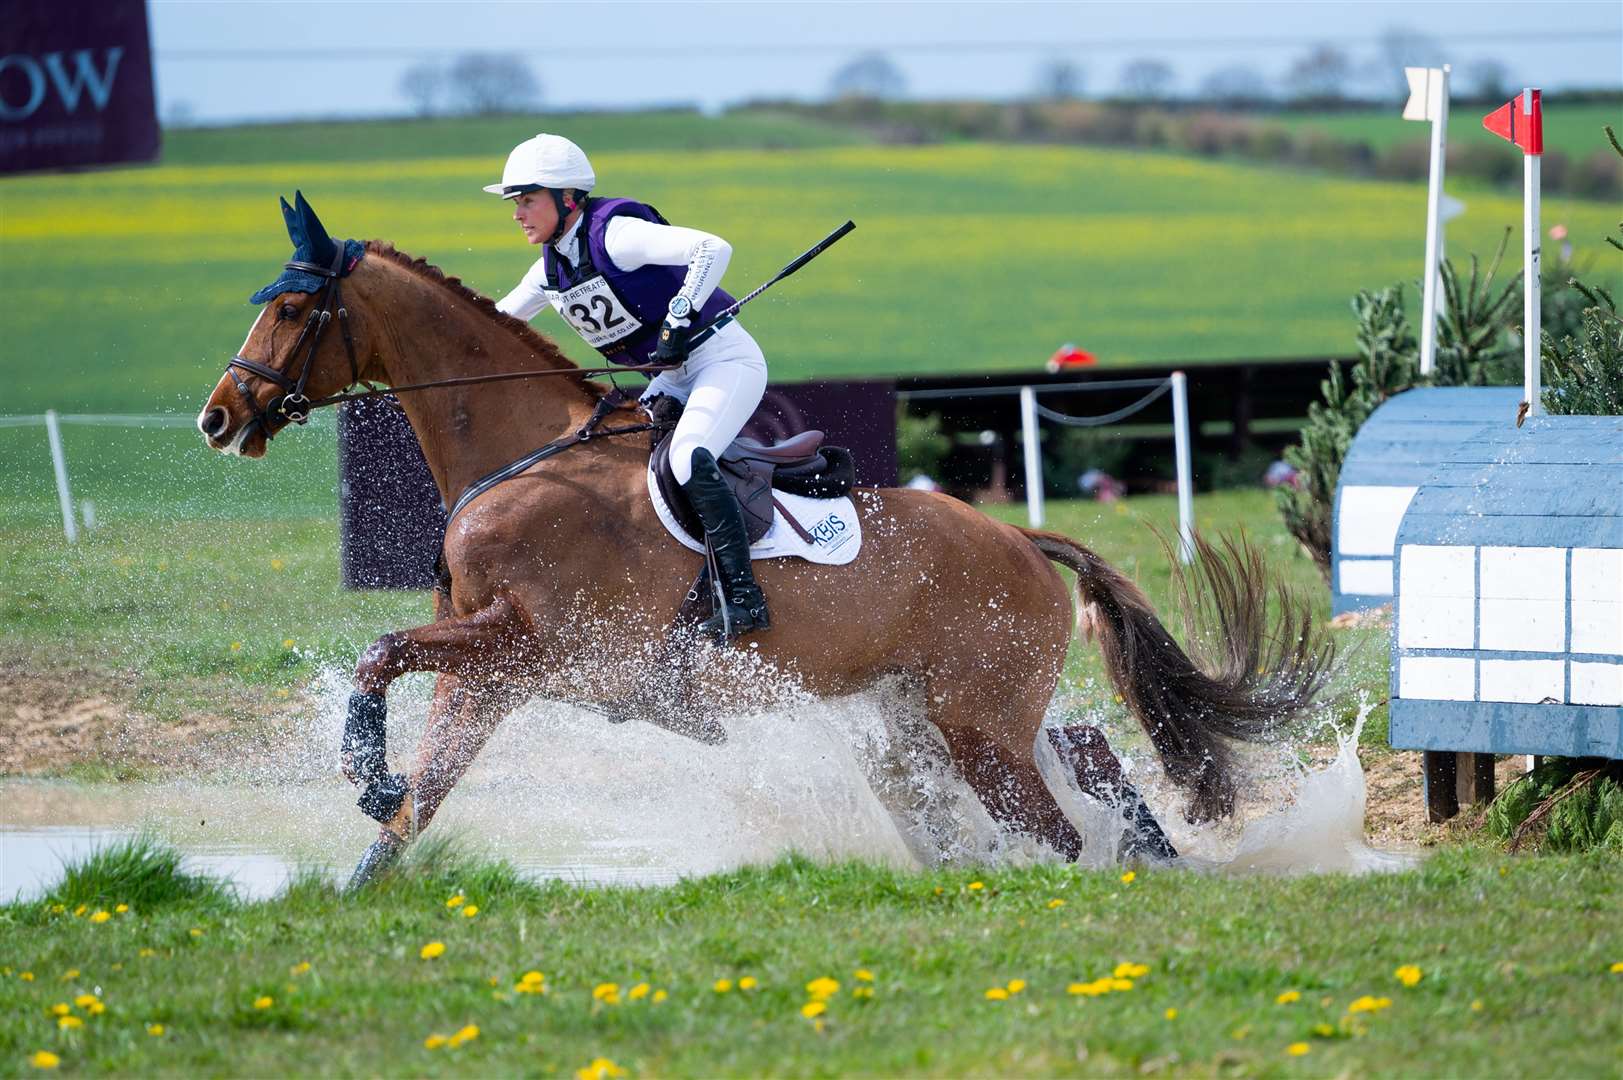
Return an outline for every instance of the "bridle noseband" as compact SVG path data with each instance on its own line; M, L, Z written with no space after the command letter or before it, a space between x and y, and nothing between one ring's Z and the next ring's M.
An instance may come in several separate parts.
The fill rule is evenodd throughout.
M304 391L313 369L322 333L336 312L351 370L350 386L361 382L355 347L341 293L341 281L346 255L345 244L339 243L331 266L296 260L287 262L284 268L317 275L327 279L319 292L320 306L311 313L289 353L288 374L266 364L237 355L229 362L226 370L243 398L254 413L253 423L258 423L268 442L274 435L273 416L301 425L307 422L313 404ZM284 391L263 407L237 372L238 368L271 382ZM290 377L302 348L305 354L296 379Z

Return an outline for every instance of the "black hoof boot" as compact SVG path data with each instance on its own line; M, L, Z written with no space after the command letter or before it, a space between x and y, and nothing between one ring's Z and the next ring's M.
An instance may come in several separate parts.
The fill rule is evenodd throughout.
M713 456L702 447L692 451L692 476L682 489L705 529L707 545L714 559L721 588L717 612L701 624L699 632L722 644L741 634L768 629L770 620L764 595L753 577L747 532L742 511L736 497L723 478Z
M350 696L341 750L345 771L363 790L357 805L369 816L381 822L390 822L403 804L409 789L404 775L388 773L386 755L386 701L382 694L356 691Z
M367 885L387 870L395 863L406 846L405 842L385 833L368 848L357 865L346 887L346 891L354 891Z
M1159 861L1170 861L1178 858L1178 852L1148 807L1132 786L1122 782L1122 817L1129 823L1118 854L1122 861L1147 858Z

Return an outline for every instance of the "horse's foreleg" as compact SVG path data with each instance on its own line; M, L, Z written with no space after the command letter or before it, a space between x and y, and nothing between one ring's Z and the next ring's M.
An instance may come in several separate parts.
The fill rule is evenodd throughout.
M359 804L368 815L386 823L397 836L410 836L409 822L400 821L413 807L407 803L407 779L387 772L385 691L394 678L409 671L437 671L455 677L468 686L500 683L505 672L524 666L527 624L511 602L503 598L468 616L441 619L429 625L385 635L368 648L358 663L345 728L342 757L345 776L365 787ZM448 706L435 714L454 723L462 709ZM442 687L453 698L458 687Z

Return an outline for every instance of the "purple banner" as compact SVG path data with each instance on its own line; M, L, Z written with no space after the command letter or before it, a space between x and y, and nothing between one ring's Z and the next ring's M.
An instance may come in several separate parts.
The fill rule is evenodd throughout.
M0 172L7 173L153 160L160 150L146 12L144 0L8 0L0 27Z
M343 404L339 411L340 532L342 581L346 588L426 589L433 587L446 517L421 449L402 411L384 400L371 399ZM888 381L850 381L771 386L744 434L770 442L813 428L824 430L828 442L853 451L859 484L892 487L897 479L894 384ZM533 450L535 446L513 447L514 459Z

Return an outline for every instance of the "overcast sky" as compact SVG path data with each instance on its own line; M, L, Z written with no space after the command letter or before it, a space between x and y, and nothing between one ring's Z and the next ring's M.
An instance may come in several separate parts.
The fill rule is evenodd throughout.
M170 119L183 109L199 122L409 112L398 82L406 67L471 51L522 52L541 82L546 108L616 108L683 102L710 109L760 97L825 98L832 71L860 52L885 52L905 76L908 97L1008 99L1031 92L1039 66L1060 58L1083 69L1085 94L1113 91L1125 63L1145 57L1165 60L1177 73L1176 89L1191 90L1216 69L1245 64L1274 82L1316 42L1335 44L1360 67L1376 62L1381 31L1400 26L1437 39L1457 72L1489 57L1505 64L1512 85L1623 87L1623 2L1580 0L1490 3L1413 0L1406 2L1007 3L875 2L620 3L592 0L556 3L425 0L150 0L160 114Z

